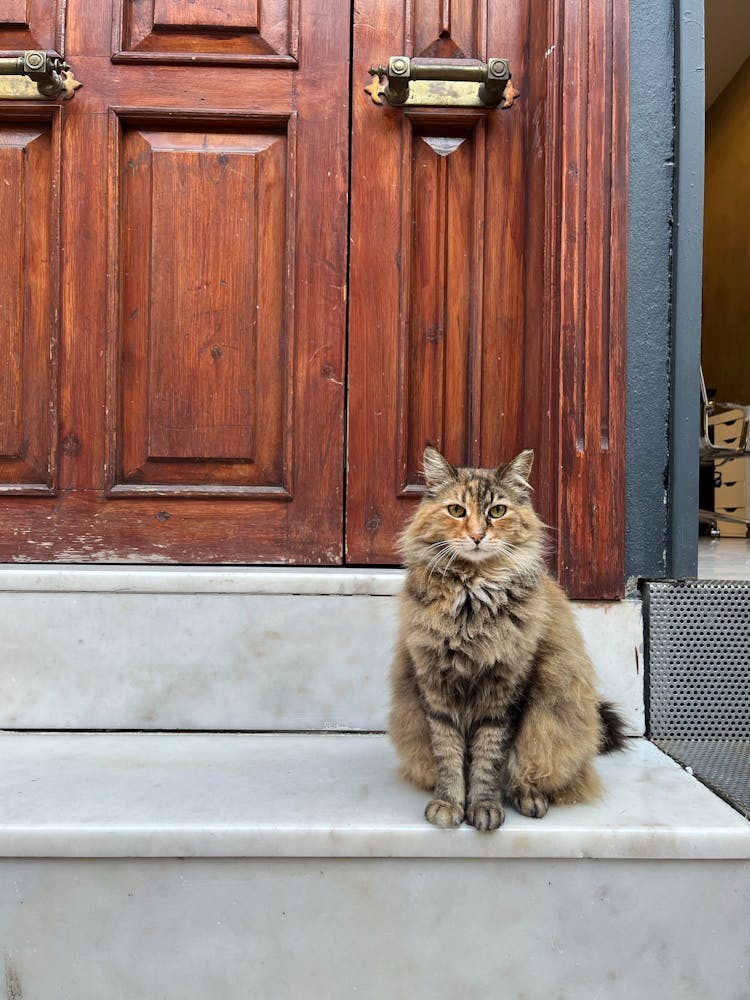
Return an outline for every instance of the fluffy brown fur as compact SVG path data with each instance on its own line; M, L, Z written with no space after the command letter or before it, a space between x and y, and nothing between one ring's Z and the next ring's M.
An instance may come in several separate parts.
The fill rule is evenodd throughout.
M544 817L551 802L582 802L598 793L598 780L591 763L596 754L624 746L622 721L614 708L599 700L594 673L566 596L545 572L542 526L530 503L528 479L533 459L531 450L495 470L454 469L435 449L427 447L424 457L427 492L402 538L407 574L401 609L401 626L392 672L392 705L390 732L405 778L434 793L425 810L427 820L439 827L457 827L463 819L480 830L496 829L504 821L503 801L527 816Z

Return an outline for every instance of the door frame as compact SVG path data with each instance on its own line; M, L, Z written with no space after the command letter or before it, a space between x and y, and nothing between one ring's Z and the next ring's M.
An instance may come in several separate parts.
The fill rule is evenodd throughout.
M551 36L557 42L549 57L550 87L559 87L557 113L552 126L561 137L559 162L552 174L559 186L551 198L557 235L551 252L552 328L559 322L559 445L557 575L569 596L579 599L622 598L625 590L625 538L627 285L630 77L629 54L629 4L611 0L555 0L550 4ZM555 242L560 252L555 260Z

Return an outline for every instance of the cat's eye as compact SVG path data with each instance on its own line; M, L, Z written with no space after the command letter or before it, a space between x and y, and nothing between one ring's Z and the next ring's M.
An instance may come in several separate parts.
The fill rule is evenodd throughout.
M460 518L464 517L466 513L466 509L462 506L454 503L449 505L447 509L450 515L455 518Z
M507 507L502 504L496 504L489 508L488 513L491 518L496 519L503 517L507 511Z

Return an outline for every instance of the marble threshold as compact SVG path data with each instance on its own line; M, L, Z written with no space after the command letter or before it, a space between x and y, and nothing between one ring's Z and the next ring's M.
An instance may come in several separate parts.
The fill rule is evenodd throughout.
M713 539L702 537L699 541L697 579L702 580L750 580L750 539L730 538Z
M395 754L383 734L233 734L0 732L0 858L367 858L750 859L750 823L648 741L634 738L626 751L597 759L604 790L598 802L553 807L542 821L524 817L508 807L506 822L497 832L480 833L466 825L451 831L436 830L422 818L427 796L397 776Z

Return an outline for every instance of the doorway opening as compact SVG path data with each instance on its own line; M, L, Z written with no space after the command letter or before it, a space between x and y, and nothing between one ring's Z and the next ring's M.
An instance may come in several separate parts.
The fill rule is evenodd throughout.
M750 455L746 442L750 411L750 287L747 276L750 271L750 135L750 25L744 0L716 0L706 7L706 134L702 334L701 357L708 401L708 431L711 444L722 448L721 457L713 460L705 454L701 464L700 507L715 512L714 520L701 517L709 537L700 539L701 575L750 577L750 543L747 539L750 519Z

